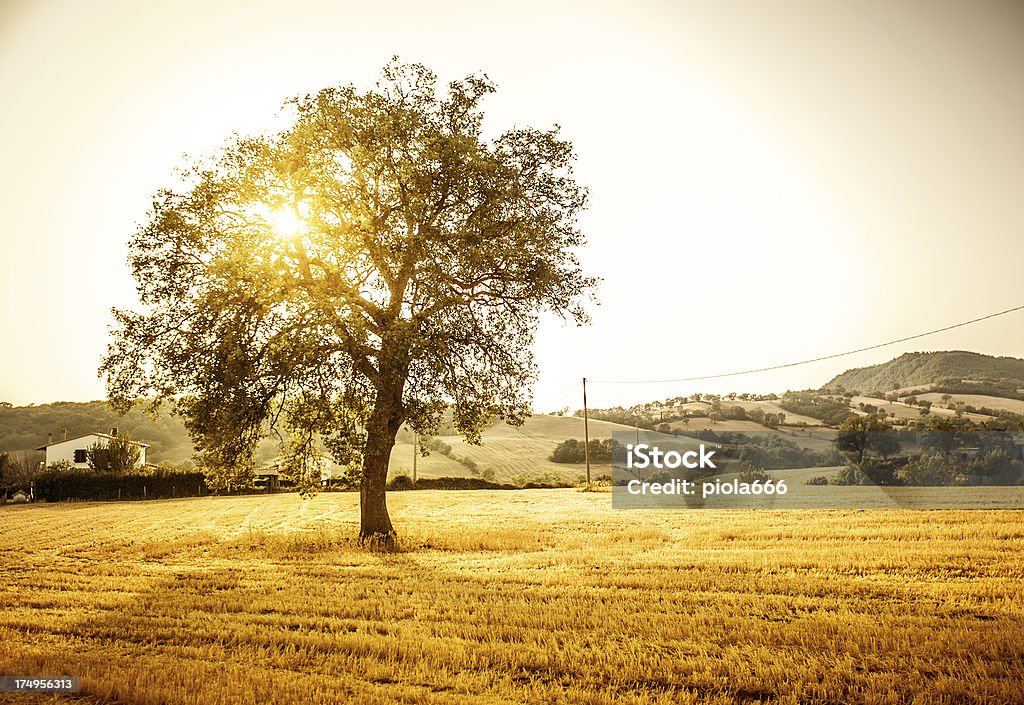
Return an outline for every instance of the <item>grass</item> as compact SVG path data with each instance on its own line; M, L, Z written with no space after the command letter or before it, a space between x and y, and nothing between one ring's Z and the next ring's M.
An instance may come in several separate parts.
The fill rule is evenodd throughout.
M1017 414L1024 414L1024 401L992 396L976 394L950 394L951 402L962 402L966 405L970 405L978 408L987 407L994 410L1004 409ZM948 402L943 399L944 393L933 392L917 395L918 400L927 400L933 403L933 408L946 406Z
M808 511L692 512L612 511L608 493L547 490L515 492L422 492L394 494L390 501L404 550L390 555L363 549L354 541L358 496L328 493L306 502L293 495L177 500L143 503L41 505L0 509L0 673L14 675L80 675L84 692L73 702L162 703L743 703L1019 703L1024 673L1024 534L1017 511ZM11 696L14 702L63 702L62 696Z
M922 419L920 407L908 405L904 402L888 402L870 397L854 396L851 402L853 406L852 410L863 414L857 407L858 403L872 404L887 414L894 413L896 418L914 420ZM930 410L930 414L942 417L951 418L955 416L955 412L935 403ZM981 423L992 420L992 416L970 413L963 416L976 423ZM931 395L923 395L917 398L924 398Z
M761 424L748 420L722 419L714 422L706 417L694 417L685 421L676 421L668 423L671 429L683 431L710 430L720 433L727 432L738 432L756 434L779 432Z

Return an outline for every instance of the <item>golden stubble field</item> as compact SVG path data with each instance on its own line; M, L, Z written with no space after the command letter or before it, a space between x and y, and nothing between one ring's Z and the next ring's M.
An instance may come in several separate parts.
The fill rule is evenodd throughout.
M9 702L216 703L1008 703L1024 701L1024 531L1019 511L918 511L613 511L608 494L567 490L494 492L412 492L391 494L393 516L403 536L404 551L383 555L354 544L357 496L327 493L305 501L294 495L209 498L143 503L88 503L0 508L0 671L7 675L80 675L84 691L76 697L6 695Z

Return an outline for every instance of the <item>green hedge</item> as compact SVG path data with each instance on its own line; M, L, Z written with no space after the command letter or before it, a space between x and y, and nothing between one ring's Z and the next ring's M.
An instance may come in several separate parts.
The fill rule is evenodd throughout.
M428 478L420 478L414 483L411 477L404 475L398 475L388 482L387 488L392 491L398 491L422 489L466 490L483 489L520 489L513 485L495 483L478 478L450 477Z
M420 478L414 483L408 475L398 475L388 482L387 489L393 491L436 489L449 490L506 490L562 488L573 486L566 482L528 482L522 485L502 483L497 483L479 478L451 477Z
M35 477L35 495L37 499L52 502L72 499L81 500L114 500L153 499L198 496L209 494L204 475L200 472L162 472L145 475L128 475L90 470L71 469L67 470L46 470Z

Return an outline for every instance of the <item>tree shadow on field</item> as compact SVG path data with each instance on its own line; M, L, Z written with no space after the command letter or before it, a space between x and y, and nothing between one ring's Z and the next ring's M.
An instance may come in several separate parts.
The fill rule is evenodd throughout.
M82 697L109 702L154 703L187 702L275 703L334 702L350 698L386 702L410 687L437 693L452 689L444 682L450 675L426 676L416 669L420 648L409 635L424 631L416 625L436 603L452 592L500 591L500 583L490 584L480 578L441 571L416 556L423 548L436 549L439 541L407 540L392 552L337 533L313 531L278 534L251 530L209 547L201 558L195 551L164 556L144 566L145 586L127 596L124 603L69 626L67 635L82 645L72 654L61 656L61 663L81 677ZM467 621L472 603L446 604L446 610L464 613L455 618Z

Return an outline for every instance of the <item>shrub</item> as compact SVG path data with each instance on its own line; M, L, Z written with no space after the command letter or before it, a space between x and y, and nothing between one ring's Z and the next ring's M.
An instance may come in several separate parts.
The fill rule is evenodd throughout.
M584 461L583 443L576 439L568 439L558 444L549 459L551 462L560 463L578 463Z
M832 478L831 483L837 485L855 485L860 483L860 473L856 466L849 462L845 467L838 471Z
M750 468L741 472L739 476L739 481L742 483L753 483L757 482L762 483L773 481L774 478L762 468Z
M897 468L903 464L902 460L893 460L872 458L864 460L858 468L857 479L860 485L878 485L887 486L897 484L896 478Z
M924 454L911 460L900 469L899 477L906 485L925 486L940 486L952 484L953 476L953 467L951 462L945 457L935 454Z
M412 490L416 488L416 485L410 476L404 474L400 474L392 478L387 484L387 489L391 491L401 491Z
M552 462L559 463L585 463L584 443L576 439L567 439L559 444L548 459ZM622 448L621 444L611 439L592 439L589 443L590 462L610 462L615 451Z

